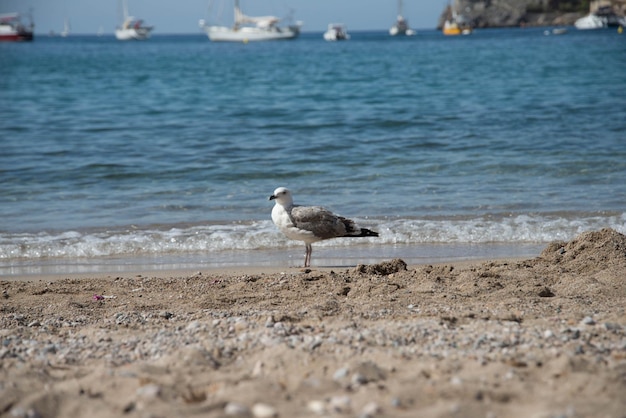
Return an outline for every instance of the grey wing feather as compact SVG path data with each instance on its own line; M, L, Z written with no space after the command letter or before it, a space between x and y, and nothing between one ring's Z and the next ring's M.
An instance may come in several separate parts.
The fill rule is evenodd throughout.
M316 236L322 239L327 239L345 236L349 232L346 227L345 219L335 215L322 207L312 206L294 206L291 211L291 217L294 225L298 228L310 231Z

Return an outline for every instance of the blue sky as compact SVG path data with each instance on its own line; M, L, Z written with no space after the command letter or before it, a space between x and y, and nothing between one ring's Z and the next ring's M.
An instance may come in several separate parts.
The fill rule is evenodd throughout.
M397 0L240 0L247 15L275 15L283 18L293 8L295 19L304 21L303 31L324 31L328 23L335 22L345 23L350 30L388 29L394 22L397 12ZM0 0L0 13L17 11L23 13L32 8L36 27L35 33L46 34L52 31L59 33L63 28L63 22L66 17L70 20L72 34L95 34L101 25L105 33L112 33L119 20L119 0ZM155 34L164 33L190 33L199 32L198 19L207 18L209 0L128 0L129 10L132 15L144 19L146 23L155 26ZM404 0L404 15L413 29L432 29L436 27L439 16L447 4L447 0ZM227 6L226 23L232 22L231 6ZM217 5L223 2L212 0Z

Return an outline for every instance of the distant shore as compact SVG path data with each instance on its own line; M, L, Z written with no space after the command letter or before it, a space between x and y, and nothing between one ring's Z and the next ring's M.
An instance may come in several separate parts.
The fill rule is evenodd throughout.
M456 0L451 4L445 7L440 16L437 27L442 28L445 21L455 14L466 23L475 28L522 27L573 26L576 20L587 15L591 12L597 12L610 17L609 20L626 14L626 0L613 0L610 5L604 4L600 7L600 2L594 2L589 6L581 7L565 1L556 1L548 3L539 3L528 0L501 0L487 4L470 0Z

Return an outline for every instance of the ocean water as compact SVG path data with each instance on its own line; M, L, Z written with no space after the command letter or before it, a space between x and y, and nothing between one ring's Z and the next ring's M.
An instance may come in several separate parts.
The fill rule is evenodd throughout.
M626 234L626 37L613 30L578 31L571 27L566 35L546 36L543 29L480 30L468 37L445 37L436 31L421 31L414 38L394 39L381 32L353 32L350 42L326 43L319 33L306 33L296 41L250 44L211 44L205 35L155 36L150 41L123 43L108 37L37 38L34 43L0 45L0 275L50 272L116 271L132 268L199 267L242 265L301 265L304 245L283 238L271 223L268 197L278 185L291 188L297 203L322 205L381 233L380 239L326 241L314 245L313 265L350 265L400 256L411 261L536 255L548 241L569 239L584 231L610 227Z

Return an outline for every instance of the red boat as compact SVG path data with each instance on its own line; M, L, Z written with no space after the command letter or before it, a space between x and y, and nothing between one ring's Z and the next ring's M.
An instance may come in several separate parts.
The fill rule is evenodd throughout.
M29 26L22 24L19 13L10 13L8 14L0 14L0 41L33 41L33 35L34 25L32 22L32 18Z

